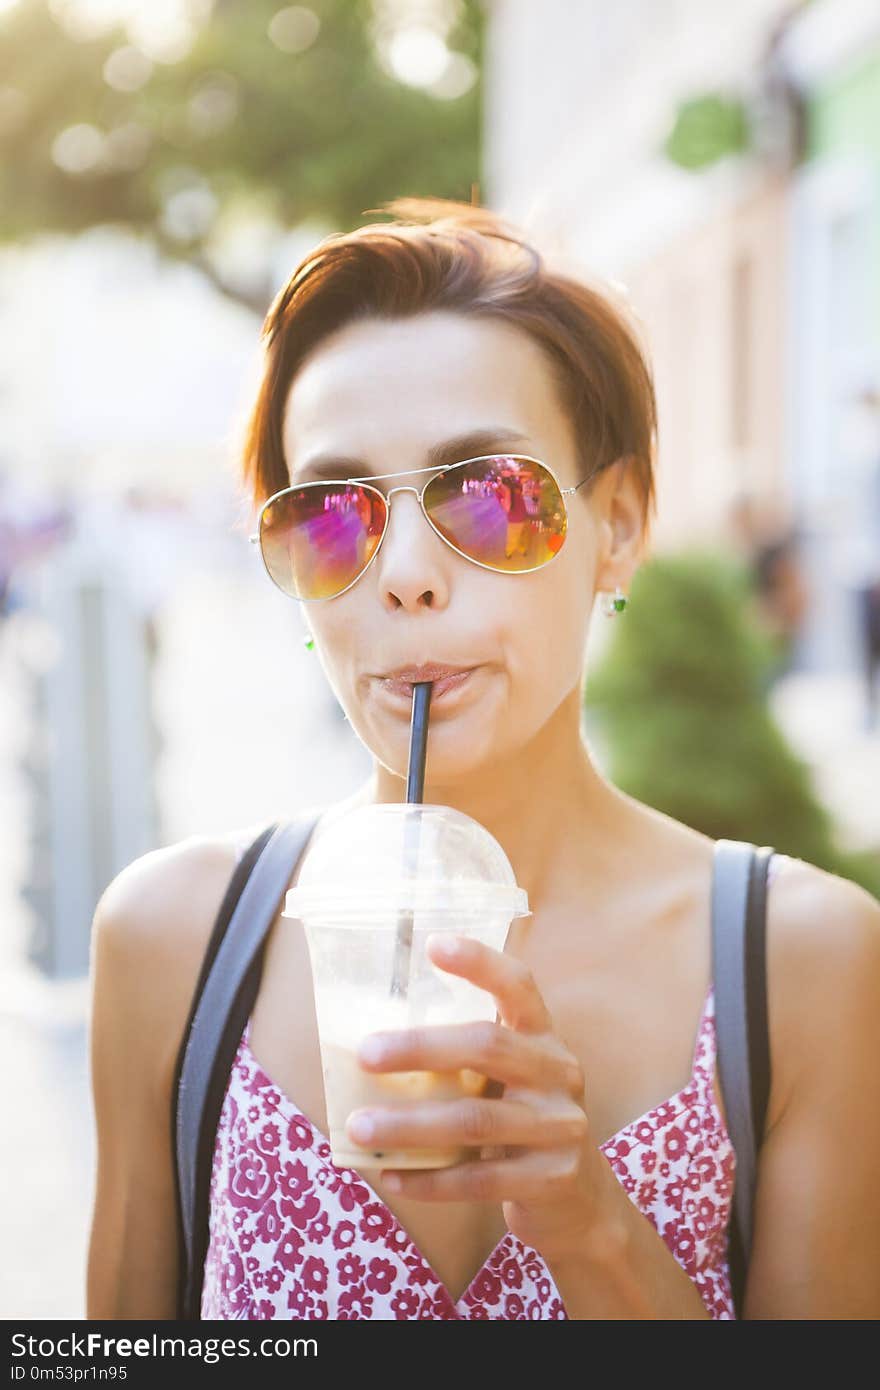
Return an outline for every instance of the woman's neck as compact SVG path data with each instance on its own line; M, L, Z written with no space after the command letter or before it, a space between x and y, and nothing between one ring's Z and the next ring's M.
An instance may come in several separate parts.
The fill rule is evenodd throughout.
M638 805L608 782L595 767L580 732L581 694L575 690L529 743L495 763L484 763L466 778L444 781L430 779L430 757L424 787L424 802L451 806L478 821L497 839L511 862L518 884L526 890L532 910L565 894L585 874L605 879L633 836L638 819ZM399 802L405 800L405 780L378 763L369 779L352 799L353 804Z

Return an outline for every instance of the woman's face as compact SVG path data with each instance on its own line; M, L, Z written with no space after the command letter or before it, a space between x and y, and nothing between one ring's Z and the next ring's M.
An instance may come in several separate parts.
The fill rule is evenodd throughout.
M568 498L568 531L560 553L539 571L509 575L488 571L454 552L430 527L413 492L393 495L388 530L372 563L350 589L335 598L300 605L329 680L354 730L381 765L405 778L411 713L409 702L390 695L379 677L403 665L433 662L476 668L460 689L432 699L427 776L436 785L484 774L515 757L569 698L578 701L589 617L597 588L625 582L631 571L619 562L611 578L606 557L612 548L611 492L604 473L594 499L585 487ZM376 483L383 492L404 484L420 489L429 475L409 472L427 467L430 446L480 430L494 433L458 455L461 459L497 451L526 454L549 463L564 487L579 482L575 444L542 349L521 329L496 321L435 310L410 319L359 321L326 338L309 356L291 385L285 413L284 448L292 483L307 480L309 459L327 452L363 462L339 468L341 477L396 473ZM633 492L628 504L635 525L638 505Z

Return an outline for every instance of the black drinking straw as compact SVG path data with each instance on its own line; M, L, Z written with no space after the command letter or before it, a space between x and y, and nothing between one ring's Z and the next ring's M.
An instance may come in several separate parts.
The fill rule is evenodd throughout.
M410 804L419 804L423 803L429 712L432 689L432 682L422 682L414 684L413 693L411 728L407 781L406 801Z
M421 804L423 800L429 714L432 686L431 682L414 683L406 795L406 804ZM399 915L396 935L391 995L405 999L408 985L413 931L413 910L404 910ZM404 875L415 878L417 870L420 826L417 817L407 818L405 826L404 855Z

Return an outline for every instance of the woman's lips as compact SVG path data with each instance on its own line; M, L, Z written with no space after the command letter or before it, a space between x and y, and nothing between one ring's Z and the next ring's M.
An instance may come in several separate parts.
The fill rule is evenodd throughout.
M470 678L478 668L477 667L453 674L432 682L431 702L442 697L447 691L451 692L466 685ZM402 680L398 678L378 678L379 686L392 696L412 702L413 692L413 682Z

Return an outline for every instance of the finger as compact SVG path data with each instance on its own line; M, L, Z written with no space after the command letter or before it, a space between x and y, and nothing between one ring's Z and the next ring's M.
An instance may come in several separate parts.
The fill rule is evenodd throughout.
M478 941L460 936L448 936L437 933L430 936L426 942L426 949L431 960L442 969L466 979L492 994L498 1002L502 1021L510 1027L524 1032L541 1033L551 1030L552 1020L530 969L515 956L495 950Z
M584 1079L580 1065L564 1045L552 1035L533 1037L494 1022L484 1020L468 1024L436 1025L371 1034L361 1043L358 1054L362 1067L371 1072L423 1070L441 1072L469 1069L509 1086L520 1086L539 1091L557 1091L576 1096L583 1091Z
M441 1169L419 1170L383 1169L380 1176L390 1189L404 1196L429 1201L445 1201L546 1203L565 1198L576 1191L580 1169L580 1153L575 1146L550 1150L532 1150L509 1158L479 1159Z
M391 1108L355 1110L347 1119L347 1133L356 1143L371 1147L447 1147L451 1145L476 1146L531 1146L543 1148L583 1143L588 1129L587 1117L579 1106L562 1096L541 1096L536 1094L529 1103L507 1100L488 1100L477 1097Z

